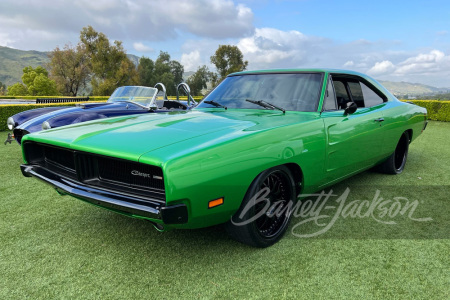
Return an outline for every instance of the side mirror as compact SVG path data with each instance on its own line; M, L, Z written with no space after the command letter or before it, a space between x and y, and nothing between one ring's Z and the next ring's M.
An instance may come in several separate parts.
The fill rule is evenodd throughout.
M344 111L344 115L352 114L356 111L358 107L357 106L354 102L347 102L346 107Z

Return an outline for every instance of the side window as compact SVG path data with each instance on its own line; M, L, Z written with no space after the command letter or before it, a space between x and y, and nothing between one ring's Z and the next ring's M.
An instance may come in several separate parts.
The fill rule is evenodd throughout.
M335 94L333 86L333 83L330 75L327 86L327 91L324 99L323 110L335 110L337 109L336 100Z
M365 84L361 82L361 86L362 92L364 96L364 100L366 107L369 107L374 106L380 104L384 102L384 99L381 97L370 88L365 85Z
M351 101L347 93L347 91L343 82L341 81L333 80L335 90L338 109L345 109L347 102L351 102Z
M365 98L363 95L362 89L359 81L349 81L348 84L349 87L352 95L353 102L358 105L356 106L358 107L365 107Z

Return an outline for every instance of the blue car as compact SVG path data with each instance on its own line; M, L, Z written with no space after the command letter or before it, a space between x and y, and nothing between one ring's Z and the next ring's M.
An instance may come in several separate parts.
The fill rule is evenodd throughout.
M3 144L11 143L14 139L20 144L23 136L30 133L71 124L100 119L127 115L166 112L177 110L188 110L192 108L197 104L190 95L190 87L185 83L180 83L177 87L177 100L168 100L166 94L166 90L163 84L159 83L155 87L131 86L125 86L117 88L110 97L106 103L86 103L78 104L74 107L65 106L40 108L26 111L19 113L8 118L7 123L9 129L13 131L13 135L9 134L7 139ZM179 101L179 93L180 89L188 96L187 101Z

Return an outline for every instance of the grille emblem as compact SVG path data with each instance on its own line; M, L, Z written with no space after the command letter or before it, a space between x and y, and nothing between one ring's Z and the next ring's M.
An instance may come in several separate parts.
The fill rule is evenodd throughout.
M153 176L150 174L141 172L136 170L132 170L131 173L132 175L137 176L143 177L146 178L151 178L161 180L163 179L162 176L153 175Z

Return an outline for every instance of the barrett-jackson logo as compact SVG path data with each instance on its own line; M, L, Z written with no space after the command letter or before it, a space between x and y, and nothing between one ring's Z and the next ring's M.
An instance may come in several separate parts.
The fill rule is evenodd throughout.
M151 178L155 179L162 180L162 176L153 175L153 177L151 174L140 172L136 170L132 170L131 173L132 175L137 176L143 177L146 178Z

